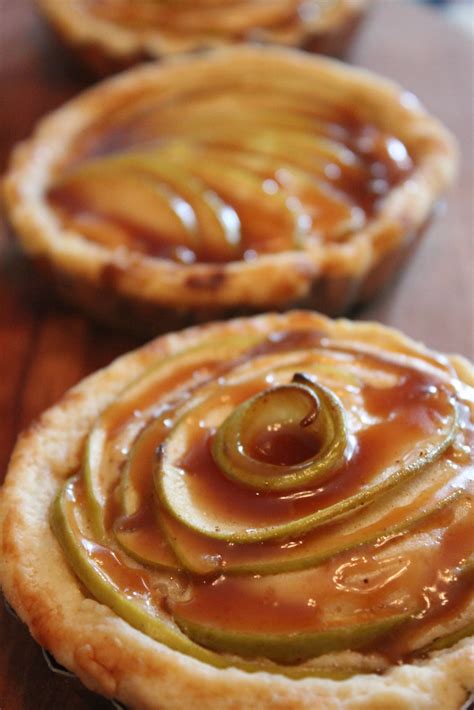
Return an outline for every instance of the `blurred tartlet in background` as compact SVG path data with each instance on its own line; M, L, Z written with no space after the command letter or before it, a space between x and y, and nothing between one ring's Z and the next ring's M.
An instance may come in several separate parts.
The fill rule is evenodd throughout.
M439 197L452 181L457 161L454 140L444 127L425 112L412 94L375 75L332 60L295 51L246 46L140 67L97 85L42 121L32 138L16 149L6 181L6 198L9 215L26 253L45 269L62 294L102 320L150 333L237 314L299 306L337 315L371 299L393 277L424 231Z
M160 58L182 52L195 51L250 41L259 43L298 47L327 55L343 56L372 0L92 0L37 0L37 4L64 44L72 49L75 55L94 72L102 75L125 68L143 60Z

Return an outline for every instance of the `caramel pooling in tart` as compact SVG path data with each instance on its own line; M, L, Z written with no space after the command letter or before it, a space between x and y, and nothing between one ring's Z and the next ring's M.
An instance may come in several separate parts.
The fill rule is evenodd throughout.
M445 360L403 355L341 340L312 329L260 332L251 329L224 341L212 337L159 362L128 387L98 418L87 439L81 471L67 482L50 510L53 528L74 570L93 596L151 637L215 666L235 665L248 670L266 670L297 677L328 674L337 677L367 670L379 670L450 644L469 633L472 574L472 424L469 418L468 395ZM357 661L324 664L347 651L357 651Z
M340 93L307 81L292 70L277 81L269 76L258 77L210 87L206 84L176 91L174 96L151 97L114 116L114 127L99 129L84 142L89 148L66 165L49 191L49 201L64 228L71 229L109 248L123 247L149 255L183 263L251 260L260 255L316 248L332 243L345 244L377 215L384 199L393 188L410 177L414 162L402 140L358 116L356 111L341 103Z

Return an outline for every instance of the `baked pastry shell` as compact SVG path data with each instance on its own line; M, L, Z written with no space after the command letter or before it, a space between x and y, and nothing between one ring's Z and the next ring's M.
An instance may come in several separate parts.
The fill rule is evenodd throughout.
M31 138L15 149L5 181L6 210L25 250L48 274L64 296L105 321L149 334L218 318L291 307L311 307L332 316L343 315L356 305L370 300L391 280L416 245L440 197L455 175L457 158L454 139L438 121L428 115L413 96L395 84L364 70L350 68L336 61L323 58L312 58L293 50L245 48L219 50L197 58L181 58L157 65L146 65L96 86L42 120ZM67 159L71 147L81 134L120 107L150 93L197 77L205 86L237 66L242 73L258 66L271 71L291 67L312 81L329 81L336 85L345 104L357 107L358 117L369 122L375 118L378 125L403 141L416 162L411 177L389 191L376 215L344 242L333 242L302 249L262 255L251 261L236 261L223 264L196 263L185 265L123 249L111 250L62 227L44 197L58 167Z
M339 681L316 678L297 680L261 672L247 673L233 668L217 669L171 649L147 637L90 597L68 566L48 523L49 507L63 481L78 469L85 437L97 415L130 381L160 357L197 344L208 336L224 338L249 331L249 320L235 320L224 324L210 324L163 337L117 360L107 368L94 374L69 391L57 405L46 412L22 434L14 452L0 499L0 580L5 596L29 628L35 639L93 690L118 699L131 707L150 710L180 710L198 703L203 710L242 709L253 706L281 710L314 710L398 708L402 710L454 710L459 708L474 685L474 651L472 639L465 639L449 649L431 654L426 660L395 666L383 675L358 675ZM256 333L281 328L324 329L329 335L411 355L428 355L429 351L393 330L374 323L354 323L344 320L334 321L306 312L293 312L284 316L269 314L253 319L250 326ZM463 358L451 356L449 360L462 381L474 386L474 368Z
M103 76L123 70L143 61L160 59L183 52L200 51L252 40L259 44L273 44L304 49L308 51L342 58L347 52L370 5L373 0L340 0L339 5L326 15L302 22L292 31L283 33L277 29L248 30L242 37L234 40L219 36L209 37L205 41L192 35L170 38L164 37L159 31L142 33L126 27L117 25L82 11L71 2L60 0L36 0L37 6L55 32L61 44L88 69L96 75Z

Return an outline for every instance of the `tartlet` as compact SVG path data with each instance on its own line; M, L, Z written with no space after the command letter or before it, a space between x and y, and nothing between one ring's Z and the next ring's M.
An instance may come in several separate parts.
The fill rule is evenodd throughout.
M391 279L420 237L441 194L452 181L457 155L451 135L422 109L412 94L366 71L350 68L334 60L313 57L296 51L242 47L131 70L84 93L42 121L31 139L20 145L14 154L6 180L6 207L25 251L47 270L64 295L98 316L121 325L154 333L216 318L298 306L338 315L371 298Z
M111 364L73 388L22 435L14 452L0 500L0 581L7 598L36 639L89 687L134 708L172 710L198 705L205 709L262 707L273 708L458 710L474 685L472 484L474 413L474 368L461 357L440 355L381 325L328 319L306 311L205 325L160 338Z
M64 44L93 71L101 75L123 69L143 60L161 58L183 52L198 51L251 41L261 44L273 44L302 48L310 51L342 57L349 46L359 24L370 4L370 0L256 0L182 0L172 3L156 0L43 0L37 0L37 4Z

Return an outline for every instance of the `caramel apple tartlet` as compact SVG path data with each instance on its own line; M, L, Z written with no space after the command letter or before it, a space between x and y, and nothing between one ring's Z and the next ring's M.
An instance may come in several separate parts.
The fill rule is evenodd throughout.
M474 685L473 516L472 512L474 371L462 357L440 355L381 325L329 319L310 312L296 311L201 326L161 337L81 382L22 435L13 455L0 501L0 577L5 595L36 639L90 688L138 709L180 710L198 705L202 710L258 708L288 710L381 709L458 710Z
M105 74L147 59L156 59L179 53L220 47L250 41L259 43L298 47L320 53L341 56L345 53L371 0L65 0L37 0L38 6L66 46L97 74Z
M233 48L201 56L141 67L98 85L43 120L32 137L15 151L6 182L6 202L11 219L25 250L47 271L65 296L97 316L122 325L155 333L215 318L297 306L337 315L372 297L390 279L421 234L438 199L453 177L456 159L452 136L434 119L427 115L412 95L368 72L352 69L334 60L317 58L292 50Z

